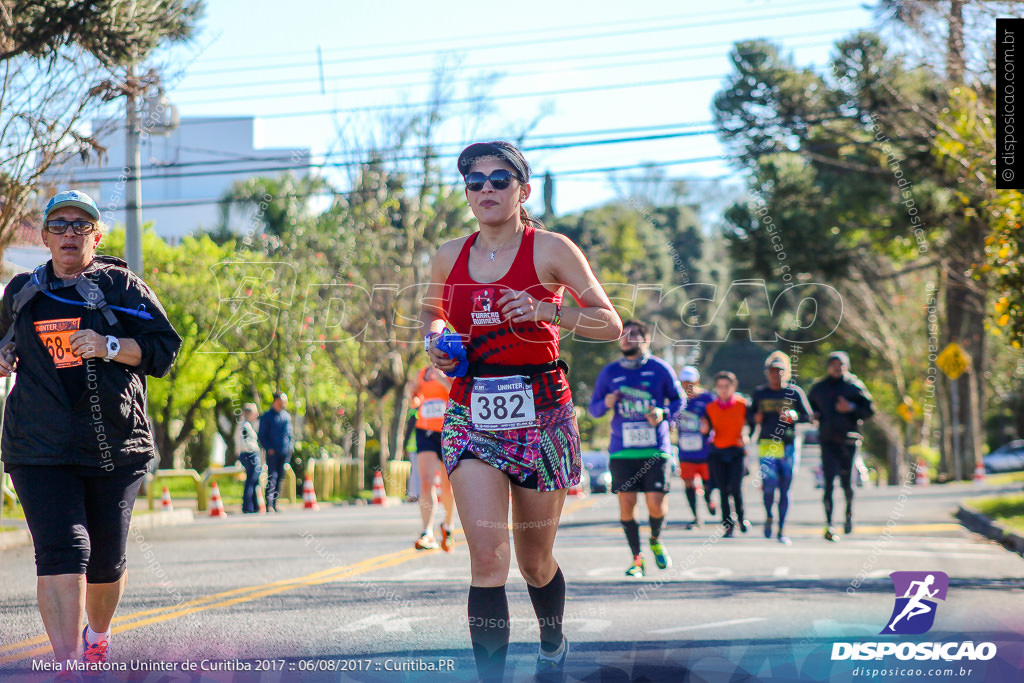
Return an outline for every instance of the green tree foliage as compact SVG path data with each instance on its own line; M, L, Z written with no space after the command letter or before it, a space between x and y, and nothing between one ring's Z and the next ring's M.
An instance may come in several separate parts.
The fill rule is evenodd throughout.
M206 344L210 330L216 330L222 302L215 287L210 287L211 274L224 262L231 262L236 256L233 247L218 246L207 237L195 238L187 237L177 246L168 245L151 230L145 230L143 242L146 270L143 278L158 296L172 324L184 341L176 361L167 377L149 381L149 411L154 427L161 468L168 468L181 464L186 448L197 433L212 428L213 409L219 398L227 394L224 388L234 386L229 380L240 364L238 356ZM104 237L102 252L122 257L124 250L124 231L117 230ZM193 451L193 466L203 467L208 450ZM221 286L245 287L244 281L227 282L222 279ZM244 386L237 386L231 396L244 394Z
M194 32L204 4L199 0L146 1L126 3L115 0L76 2L69 0L18 0L0 5L0 90L3 94L0 119L0 198L0 253L10 241L18 225L34 215L28 201L45 171L76 156L88 159L105 153L97 141L103 131L82 132L82 124L96 119L108 102L123 95L128 87L140 94L159 81L158 71L151 69L139 79L127 79L127 67L144 62L159 47L188 39Z
M702 240L697 216L691 207L675 204L650 208L634 194L631 200L615 202L579 213L555 218L549 227L573 240L588 258L598 280L602 283L623 320L632 318L646 321L655 331L655 346L658 350L670 347L676 340L697 338L708 332L686 325L688 294L678 288L698 281L698 266L702 253ZM585 339L571 334L562 335L561 354L570 364L569 380L577 405L586 407L599 369L619 356L618 345ZM599 442L606 437L607 426L584 415L580 420L581 434L585 442Z
M715 99L715 118L723 138L737 155L738 163L750 171L750 199L727 210L727 235L739 276L765 278L778 291L802 282L822 282L839 290L841 308L830 313L844 317L837 334L872 370L863 374L881 401L876 423L888 443L890 475L894 480L902 464L903 424L893 415L896 405L919 385L928 368L927 344L920 325L907 325L894 303L912 281L905 276L961 256L964 235L975 228L957 209L948 173L933 155L938 129L913 112L934 112L944 97L943 83L923 69L913 69L874 34L860 33L838 43L826 76L798 68L773 45L762 40L738 44L733 54L734 73ZM920 318L926 294L903 298L906 315Z
M199 0L167 0L125 3L118 0L103 0L96 2L76 2L72 0L16 0L5 4L0 16L0 61L24 55L40 58L56 55L70 45L76 45L106 66L112 67L139 61L163 44L188 39L202 14L204 4Z

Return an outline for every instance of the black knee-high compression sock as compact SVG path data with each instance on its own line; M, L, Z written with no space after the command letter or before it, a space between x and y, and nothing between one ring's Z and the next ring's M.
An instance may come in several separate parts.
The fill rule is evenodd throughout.
M640 554L641 550L639 531L639 526L636 520L630 520L628 521L621 521L631 552L634 557Z
M470 586L468 601L468 619L473 651L479 677L485 681L500 681L503 675L510 636L510 618L505 586L493 587Z
M697 501L697 492L695 487L689 487L685 489L686 498L692 512L693 512L695 519L698 518Z
M551 653L558 650L562 642L562 623L564 614L565 596L565 583L563 574L559 567L550 582L542 587L535 587L528 584L528 590L540 627L540 638L542 650L546 653Z
M651 537L656 539L660 538L660 534L665 517L658 517L650 516L649 521L651 533Z

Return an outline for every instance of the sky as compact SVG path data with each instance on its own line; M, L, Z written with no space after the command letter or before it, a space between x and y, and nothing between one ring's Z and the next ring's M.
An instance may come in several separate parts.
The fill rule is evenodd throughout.
M535 176L551 171L556 180L555 207L560 215L624 197L623 183L612 181L647 163L661 164L667 178L691 180L695 189L715 178L738 184L740 180L711 131L711 102L730 70L729 51L736 41L765 37L777 42L801 65L823 68L835 41L876 23L859 0L734 0L631 3L599 1L484 3L460 2L348 2L207 0L206 14L192 43L167 54L176 72L168 82L168 96L183 117L251 115L257 117L257 148L309 147L316 161L360 158L389 117L410 112L395 106L429 100L434 75L442 69L450 81L449 118L437 133L448 180L457 181L454 158L464 145L479 139L514 139L528 130L522 144ZM483 113L464 100L483 90L490 97ZM542 206L539 181L527 206L538 213ZM656 139L609 142L638 136Z

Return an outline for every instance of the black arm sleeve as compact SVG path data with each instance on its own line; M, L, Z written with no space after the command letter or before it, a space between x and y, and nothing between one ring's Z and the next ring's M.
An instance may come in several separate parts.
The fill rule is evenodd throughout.
M12 279L5 289L0 304L0 337L5 336L14 321L13 301L14 295L18 292L28 283L30 276L26 274L19 274Z
M752 393L750 402L746 408L745 422L752 434L756 427L756 415L759 409L760 393L760 386Z
M854 384L858 392L855 396L854 402L856 407L854 413L857 418L862 420L870 418L874 415L873 402L873 398L864 384L858 379Z
M794 404L794 408L797 412L799 417L797 422L809 423L813 410L809 403L807 396L800 387L794 385L793 388L798 400Z
M140 364L135 369L140 373L157 377L162 377L168 373L180 348L182 341L167 318L165 311L155 294L143 280L129 272L124 280L122 298L124 307L134 309L144 306L144 310L153 316L153 320L146 320L127 314L119 312L118 317L124 324L128 337L136 341L141 349L142 357Z

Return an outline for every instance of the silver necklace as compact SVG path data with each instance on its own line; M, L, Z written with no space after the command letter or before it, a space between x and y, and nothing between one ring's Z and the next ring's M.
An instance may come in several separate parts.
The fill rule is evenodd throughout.
M518 230L510 239L498 247L492 250L489 250L489 256L488 261L495 261L495 256L497 252L503 249L514 241L518 235Z

